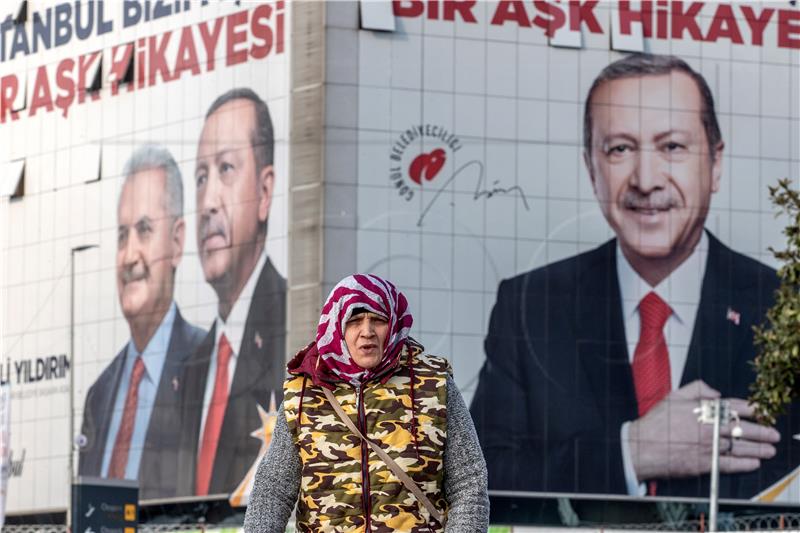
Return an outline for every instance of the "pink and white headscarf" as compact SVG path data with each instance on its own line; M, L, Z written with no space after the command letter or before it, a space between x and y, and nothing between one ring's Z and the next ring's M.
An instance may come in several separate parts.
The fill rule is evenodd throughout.
M373 274L355 274L342 279L332 290L323 307L317 331L316 346L321 362L342 380L356 386L377 376L381 376L396 365L414 319L409 312L407 299L392 283ZM364 309L384 317L388 320L389 331L381 361L375 368L368 370L357 365L348 351L344 334L346 324L356 309Z

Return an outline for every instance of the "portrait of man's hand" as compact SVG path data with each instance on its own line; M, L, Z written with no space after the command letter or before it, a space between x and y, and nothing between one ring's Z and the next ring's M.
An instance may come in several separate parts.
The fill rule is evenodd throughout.
M720 393L698 379L671 393L644 415L630 424L628 436L632 463L639 482L651 479L687 477L710 473L713 429L710 424L701 424L695 411L702 399L714 399L720 397ZM735 423L723 424L720 429L720 472L725 473L749 472L758 469L761 461L773 457L776 452L774 445L782 436L773 428L754 423L754 408L743 399L730 398L730 406L740 417L741 437L735 439L731 436Z

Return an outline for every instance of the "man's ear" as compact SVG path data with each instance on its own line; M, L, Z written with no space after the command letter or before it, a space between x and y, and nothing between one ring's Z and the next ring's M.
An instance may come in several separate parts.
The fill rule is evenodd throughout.
M185 220L181 217L179 217L174 220L172 228L171 241L172 249L171 264L173 268L177 268L181 260L185 241Z
M715 147L714 158L713 156L711 171L711 191L714 193L718 192L720 185L722 169L723 151L725 146L723 141L719 141Z
M585 148L583 151L583 159L589 175L594 193L596 194L596 182L592 166L591 155Z
M259 222L264 223L267 221L271 205L272 198L274 190L274 170L272 165L267 165L259 172L258 179L259 200L258 209L258 214Z

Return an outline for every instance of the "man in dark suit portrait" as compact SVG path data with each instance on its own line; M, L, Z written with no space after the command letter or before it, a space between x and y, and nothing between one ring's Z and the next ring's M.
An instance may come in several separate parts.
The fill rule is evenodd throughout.
M267 409L272 397L280 403L285 372L285 317L286 281L277 272L266 253L265 242L275 179L273 167L274 140L272 123L267 105L251 89L234 89L217 98L207 113L197 149L195 178L196 182L198 252L205 278L218 296L217 315L209 332L186 370L179 483L184 493L200 495L230 493L241 483L256 460L262 443L250 434L263 426L257 406Z
M90 388L86 397L82 430L86 443L80 448L79 475L139 480L141 499L176 496L176 461L180 433L178 429L182 364L197 348L206 333L184 321L173 298L176 269L182 257L185 233L182 178L175 161L166 149L152 145L145 145L135 151L124 167L124 180L118 204L118 241L116 263L117 285L121 309L129 325L131 338Z
M471 410L487 461L491 489L645 495L708 496L712 426L699 423L695 410L703 399L728 398L741 418L742 438L732 438L733 424L722 426L720 497L750 498L797 466L787 416L774 428L758 425L746 400L754 374L750 364L754 357L752 325L762 322L778 282L773 269L729 249L704 227L712 195L719 190L724 145L717 121L712 94L704 78L678 57L634 54L606 66L588 92L584 117L584 158L601 211L617 237L597 248L501 282L485 342L486 357Z

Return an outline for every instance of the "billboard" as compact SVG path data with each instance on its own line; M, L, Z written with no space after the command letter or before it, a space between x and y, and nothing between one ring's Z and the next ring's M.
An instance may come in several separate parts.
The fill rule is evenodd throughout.
M10 422L10 406L8 385L0 387L0 528L4 522L5 518L6 499L8 479L10 472L9 456L10 456L9 430Z
M359 13L357 2L332 3L304 29L309 49L293 56L289 27L309 4L282 2L69 2L4 3L0 25L0 265L2 279L0 384L8 384L12 401L7 511L19 513L66 506L71 454L74 475L138 480L143 500L225 494L235 506L246 502L255 466L269 445L287 352L287 307L299 324L313 314L318 281L324 290L352 271L373 272L394 281L408 297L416 321L412 333L431 353L448 356L473 417L489 468L490 489L538 492L688 497L707 495L711 429L698 424L691 410L705 397L733 398L744 436L733 440L733 426L723 428L722 498L783 497L771 489L799 466L797 409L771 429L755 425L745 400L752 377L752 325L761 322L777 281L769 246L781 246L783 220L774 217L766 189L780 178L800 179L800 10L790 3L435 1L392 1L393 21L376 5ZM294 261L323 254L325 263L303 271L303 293L288 303L289 253L290 178L308 193L292 210L325 242L303 241ZM309 95L307 121L292 118L292 58L309 60L298 80L324 69L324 106ZM319 166L324 166L324 202L314 185ZM308 142L319 129L325 132L324 148ZM380 32L368 29L375 12L381 15ZM289 176L293 153L304 162ZM302 143L290 149L290 132Z
M286 34L291 13L288 2L5 2L0 50L0 139L4 201L2 208L3 289L1 381L11 389L11 454L7 512L29 512L66 506L70 477L81 476L137 480L142 500L225 493L235 505L246 502L252 473L269 438L268 419L281 401L286 331L289 50Z
M741 417L742 438L733 438L734 423L723 427L720 497L751 500L800 465L798 410L794 408L771 429L756 424L746 402L754 355L752 325L762 322L778 282L769 246L781 247L783 219L774 217L767 188L785 176L799 184L800 11L790 3L616 2L446 2L396 1L394 32L359 31L357 123L357 270L382 274L405 290L416 316L414 334L430 352L450 356L458 385L468 401L488 466L490 489L573 494L708 497L712 428L698 423L695 409L703 398L728 397Z

